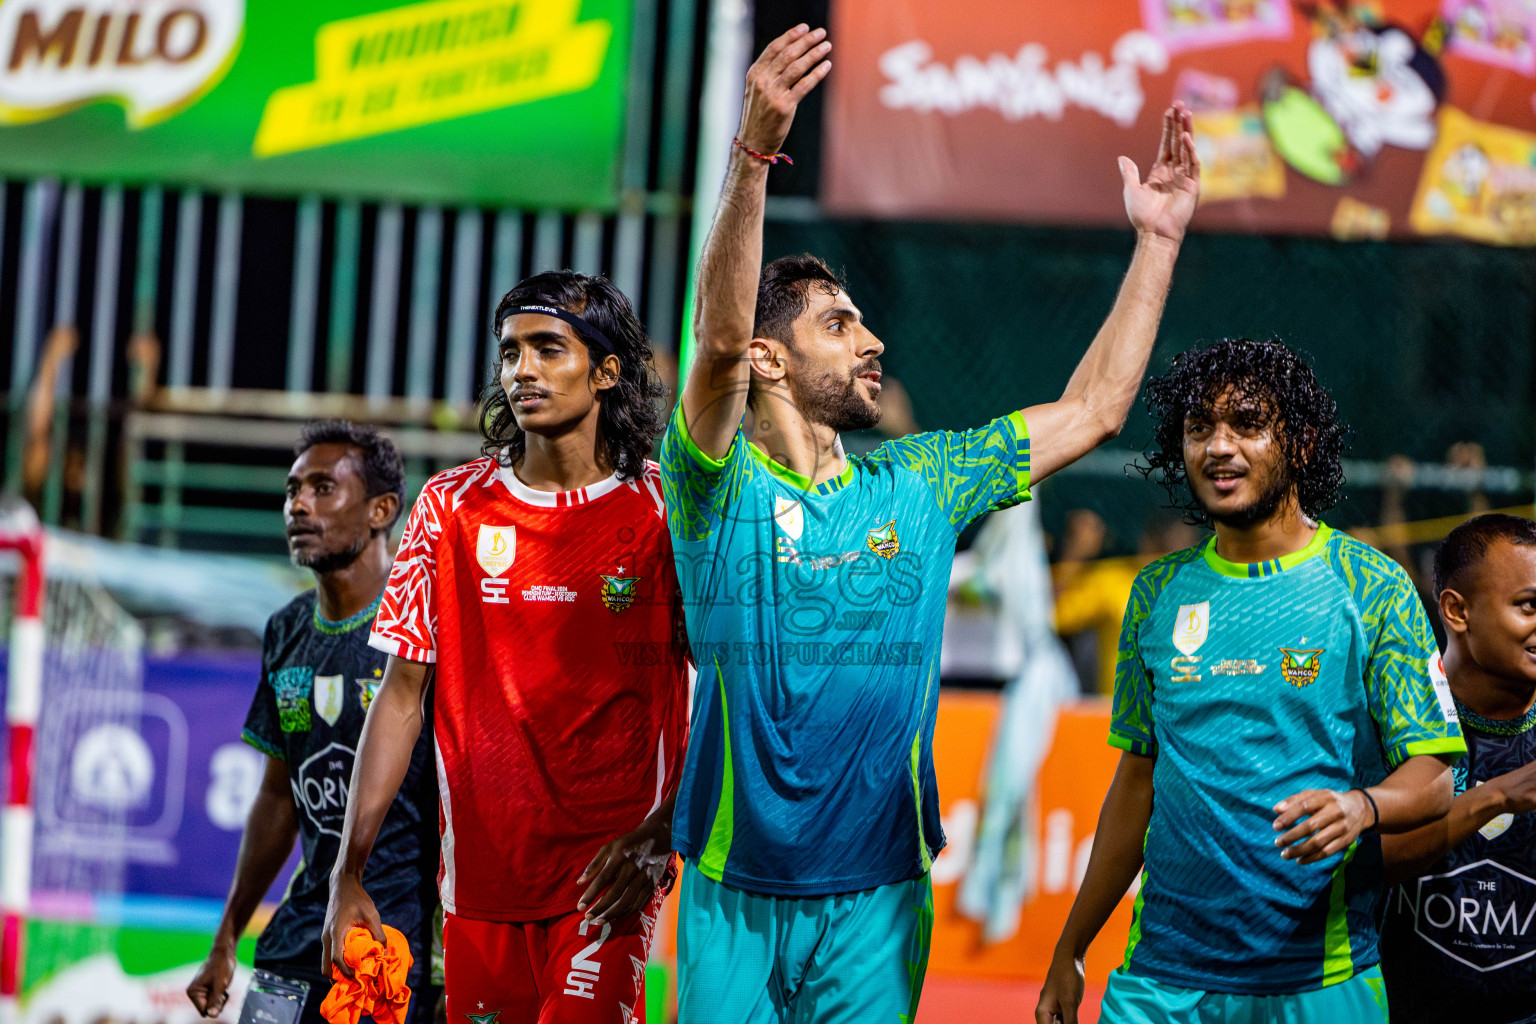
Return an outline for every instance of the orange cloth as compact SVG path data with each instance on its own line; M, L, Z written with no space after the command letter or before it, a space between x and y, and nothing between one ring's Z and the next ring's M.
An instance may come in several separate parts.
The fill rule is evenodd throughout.
M372 1017L376 1024L403 1024L412 994L406 980L413 961L407 941L398 929L384 925L386 944L381 945L366 928L355 927L347 933L343 953L343 960L355 975L349 980L333 964L332 973L335 983L321 1004L320 1013L331 1024L357 1024L363 1016Z

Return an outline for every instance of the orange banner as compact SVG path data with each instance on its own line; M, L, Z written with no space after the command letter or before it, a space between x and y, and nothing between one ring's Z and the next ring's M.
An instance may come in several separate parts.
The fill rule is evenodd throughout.
M1366 4L1277 0L1109 0L1048 4L972 0L958 18L954 6L924 0L839 0L833 6L834 70L829 82L821 201L838 215L1000 219L1122 226L1125 222L1115 157L1128 154L1145 171L1154 158L1160 113L1176 98L1191 106L1205 180L1195 228L1376 238L1448 233L1505 244L1533 244L1536 167L1509 162L1536 147L1536 8L1529 0L1381 0ZM1452 125L1464 142L1451 151L1431 149Z

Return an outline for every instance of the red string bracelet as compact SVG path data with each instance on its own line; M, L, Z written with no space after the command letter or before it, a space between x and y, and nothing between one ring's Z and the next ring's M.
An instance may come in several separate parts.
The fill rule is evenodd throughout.
M771 164L775 164L781 159L792 166L794 162L788 154L781 152L770 154L761 153L747 146L736 136L733 140L733 145L755 159Z

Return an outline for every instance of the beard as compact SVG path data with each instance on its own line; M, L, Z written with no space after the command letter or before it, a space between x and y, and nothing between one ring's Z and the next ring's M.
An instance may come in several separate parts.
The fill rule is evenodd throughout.
M368 545L370 538L366 533L346 548L311 551L291 552L290 557L293 564L299 568L309 569L317 575L326 575L348 567L359 558Z
M867 429L877 425L883 412L877 402L865 398L859 393L856 382L859 374L879 368L878 362L872 361L854 368L845 378L828 372L808 379L801 375L790 375L787 381L792 402L808 422L829 427L838 432Z
M1292 490L1292 480L1287 461L1281 455L1264 477L1259 480L1260 486L1259 494L1253 501L1230 512L1220 514L1209 513L1212 520L1236 529L1248 529L1273 517Z

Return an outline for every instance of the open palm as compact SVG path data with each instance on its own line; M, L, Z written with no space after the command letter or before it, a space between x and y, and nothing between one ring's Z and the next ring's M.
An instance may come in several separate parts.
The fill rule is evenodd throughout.
M1156 160L1143 183L1135 163L1125 156L1118 160L1124 184L1125 204L1130 221L1137 231L1177 241L1181 240L1198 202L1200 165L1193 141L1191 114L1180 103L1166 110L1163 118L1161 139Z

